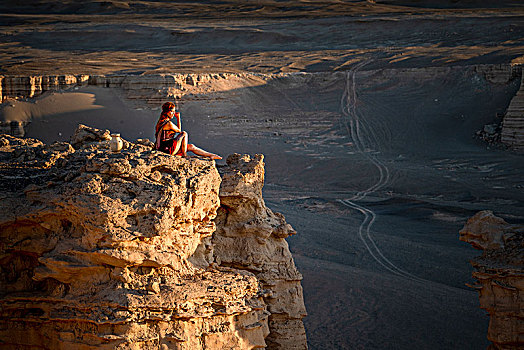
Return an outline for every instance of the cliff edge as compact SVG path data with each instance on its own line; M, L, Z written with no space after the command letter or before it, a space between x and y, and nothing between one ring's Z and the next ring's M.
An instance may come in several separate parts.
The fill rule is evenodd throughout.
M152 151L147 141L126 144L120 153L111 153L108 146L109 132L81 126L69 143L62 142L46 145L37 140L0 134L0 348L40 349L200 349L307 348L302 319L305 315L300 278L284 238L295 232L282 216L265 207L261 192L264 176L263 156L232 155L219 172L213 161L194 158L184 159Z
M464 227L460 232L460 240L470 243L474 247L484 251L481 256L471 261L474 268L473 277L477 279L477 284L471 287L479 291L480 307L486 310L490 316L487 338L492 342L489 349L515 350L524 348L524 225L511 225L501 218L496 216L490 211L481 211L467 221Z

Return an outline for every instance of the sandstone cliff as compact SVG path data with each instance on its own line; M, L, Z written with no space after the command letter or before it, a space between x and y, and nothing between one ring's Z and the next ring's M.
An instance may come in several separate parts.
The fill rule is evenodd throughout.
M21 76L15 75L0 76L0 90L1 100L23 98L33 98L47 91L54 91L79 86L88 85L111 88L121 88L128 99L145 101L152 105L156 106L167 98L199 93L213 91L227 90L247 85L260 83L261 80L286 76L288 73L272 74L250 73L210 73L190 74L176 73L166 74L125 75L127 74L96 75L78 74ZM453 74L454 71L472 69L476 72L483 75L485 79L495 84L505 84L510 80L522 74L522 66L507 64L491 64L459 67L404 68L383 70L386 77L394 76L400 73L418 75L422 74L426 77L445 74Z
M69 87L70 86L86 84L90 76L86 75L69 75L44 76L0 76L0 92L3 100L7 98L16 98L20 97L25 98L30 98L38 95L46 91L62 89Z
M166 98L173 97L201 91L206 85L213 84L215 90L220 90L220 82L228 81L224 89L230 89L243 84L250 79L256 79L260 74L223 73L197 74L187 74L175 73L170 74L126 75L84 75L30 76L0 76L0 86L1 100L21 98L30 98L35 97L47 91L54 91L84 85L88 85L111 88L120 88L128 99L144 101L153 105L164 102Z
M300 279L284 238L294 232L281 216L266 208L261 196L264 172L262 156L255 157L232 155L219 173L213 161L194 158L186 159L153 152L147 142L133 143L125 142L125 150L112 154L108 149L109 131L80 127L70 143L43 144L36 140L0 135L0 314L0 348L39 349L105 348L110 349L217 349L288 348L306 348L305 334L301 319L305 314Z
M292 227L286 223L283 215L273 212L265 206L262 196L262 188L264 180L263 156L257 155L253 160L248 156L232 155L227 160L228 167L219 168L223 179L220 189L220 207L217 216L217 231L211 240L215 258L220 265L253 272L261 283L263 290L263 299L268 306L270 335L265 339L270 348L291 349L304 349L306 340L302 319L306 314L300 282L302 277L295 266L285 238L295 233Z
M481 211L467 221L466 225L460 232L460 239L471 244L475 248L483 250L483 254L471 262L476 271L472 273L477 282L476 286L471 286L479 291L480 308L486 309L490 316L490 320L487 338L492 342L491 349L522 349L524 345L524 225L511 225L501 218L497 217L490 211Z
M501 138L502 143L518 151L524 151L524 73L521 79L521 85L519 90L515 96L511 101L508 107L503 120Z

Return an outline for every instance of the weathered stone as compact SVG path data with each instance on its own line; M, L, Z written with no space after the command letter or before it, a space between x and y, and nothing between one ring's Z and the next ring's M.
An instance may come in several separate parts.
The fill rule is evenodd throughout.
M494 215L493 212L487 210L485 211L480 211L467 221L460 233L460 238L461 240L469 243L476 248L481 250L492 249L503 249L507 240L513 236L513 226L509 224L503 219Z
M78 148L86 144L108 141L111 139L110 132L109 130L101 130L83 125L84 124L79 124L79 125L72 137L70 141L72 145Z
M519 90L510 103L505 113L502 125L501 139L502 143L515 150L522 152L524 151L524 73L521 76L521 85Z
M76 85L81 85L86 83L89 77L85 75L59 75L57 76L4 76L0 77L2 88L0 92L3 100L7 98L30 98L38 95L46 91L61 89Z
M104 143L106 132L81 126L73 138L74 146L65 142L46 145L33 139L21 139L7 135L0 136L0 347L11 348L68 349L72 348L149 349L202 349L305 348L305 335L301 319L305 315L300 278L283 237L294 232L281 215L276 215L266 208L261 197L264 170L261 157L233 156L223 173L224 204L220 207L221 178L213 161L170 156L139 143L131 143L119 153L111 153ZM239 249L247 244L250 248L238 259L224 250L228 247ZM232 211L228 222L223 220L225 210ZM236 194L244 196L237 201L230 197ZM262 227L263 234L257 233L257 227Z
M477 284L471 287L479 291L480 308L486 309L490 316L490 321L487 338L493 343L489 348L515 350L524 348L524 324L523 320L524 290L524 225L511 225L501 218L494 216L491 211L482 211L469 219L465 226L460 232L460 239L471 244L475 248L483 250L483 255L471 261L474 268L473 277L477 278Z
M271 349L307 349L305 332L302 320L306 315L301 284L302 277L295 266L287 243L283 238L296 233L286 222L282 214L272 212L265 204L261 194L264 181L264 164L262 155L257 155L253 158L247 155L234 154L227 158L227 165L219 169L223 180L220 189L221 206L216 219L217 229L212 239L213 257L219 265L228 266L253 272L260 281L265 291L264 300L268 306L269 316L269 335L266 340Z

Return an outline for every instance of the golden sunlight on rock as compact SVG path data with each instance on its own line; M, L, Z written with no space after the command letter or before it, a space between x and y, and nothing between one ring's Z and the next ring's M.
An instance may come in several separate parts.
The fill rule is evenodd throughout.
M2 190L0 226L1 238L0 311L1 317L0 338L7 347L71 348L182 349L252 349L274 344L274 348L306 349L304 328L301 319L306 315L300 283L301 276L296 269L284 237L294 232L281 215L272 212L264 206L261 191L264 175L263 157L231 156L219 175L214 161L175 157L152 151L150 147L125 141L125 149L118 153L111 153L108 148L109 132L81 126L72 139L72 145L64 142L46 145L36 140L4 136L0 138ZM248 242L251 250L241 249Z

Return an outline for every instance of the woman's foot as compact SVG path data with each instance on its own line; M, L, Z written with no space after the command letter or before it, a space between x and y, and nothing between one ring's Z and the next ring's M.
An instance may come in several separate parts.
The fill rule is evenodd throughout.
M197 155L210 158L214 160L218 160L223 158L218 155L213 153L211 153L206 151L198 147L197 147L193 144L188 144L187 146L187 150L192 152Z

